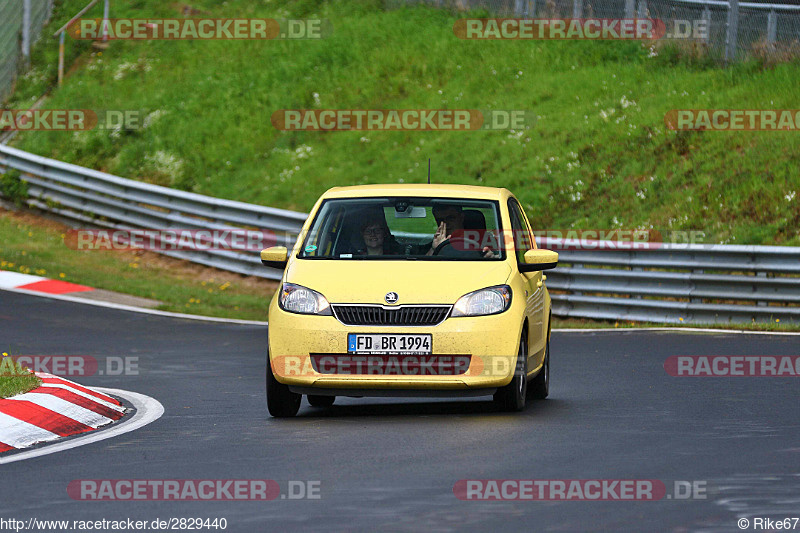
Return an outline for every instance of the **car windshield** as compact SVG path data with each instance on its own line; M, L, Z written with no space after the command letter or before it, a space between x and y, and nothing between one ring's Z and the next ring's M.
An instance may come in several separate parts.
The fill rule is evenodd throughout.
M501 230L498 202L487 200L405 197L384 198L330 199L323 202L304 240L298 257L306 259L360 260L367 259L396 260L447 260L488 261L505 259L505 253L497 243Z

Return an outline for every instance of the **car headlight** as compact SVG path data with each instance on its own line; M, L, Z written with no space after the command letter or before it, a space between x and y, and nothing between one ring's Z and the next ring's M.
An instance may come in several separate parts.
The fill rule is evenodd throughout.
M508 309L510 305L512 296L510 287L506 285L484 288L483 289L469 293L461 297L454 306L451 317L490 315L501 313Z
M283 310L290 312L302 314L331 315L330 304L322 294L302 286L288 283L284 283L281 288L279 299L279 307Z

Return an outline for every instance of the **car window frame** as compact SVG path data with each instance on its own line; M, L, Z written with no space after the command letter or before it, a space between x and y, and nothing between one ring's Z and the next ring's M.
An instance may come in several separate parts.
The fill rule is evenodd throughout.
M495 262L507 260L506 247L499 243L499 249L500 255L496 257L484 258L461 258L449 256L428 256L422 255L406 256L402 255L394 256L385 255L379 256L357 256L349 258L320 256L302 256L303 251L307 244L308 239L327 203L337 201L357 200L366 201L372 200L411 199L417 198L424 199L434 202L439 200L456 202L460 200L467 202L486 202L494 207L497 226L496 233L503 236L503 224L500 200L488 198L469 198L440 196L416 196L404 194L396 195L366 196L326 198L321 201L308 228L292 259L305 260L354 261L434 261L459 262L483 262L490 261Z
M508 198L507 205L512 232L512 240L514 248L517 265L524 264L523 258L525 252L532 249L536 249L536 244L526 216L522 208L517 199L513 197ZM527 236L528 241L532 247L524 249L521 254L518 245L519 241L515 233L514 222L515 216L520 223L520 230L524 232Z

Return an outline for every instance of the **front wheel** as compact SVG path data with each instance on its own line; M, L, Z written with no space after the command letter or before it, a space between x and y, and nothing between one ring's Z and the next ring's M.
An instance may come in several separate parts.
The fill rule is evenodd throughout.
M514 376L509 384L498 389L494 396L494 401L501 410L510 412L523 410L525 406L528 385L527 380L527 333L523 331L520 342L517 361Z
M274 417L294 417L297 413L301 403L302 395L290 391L288 386L277 381L271 369L271 364L268 355L267 359L266 378L266 394L269 413Z
M546 399L549 393L549 383L550 379L549 364L550 360L549 339L546 344L545 356L544 359L543 366L539 373L531 382L528 389L530 399Z

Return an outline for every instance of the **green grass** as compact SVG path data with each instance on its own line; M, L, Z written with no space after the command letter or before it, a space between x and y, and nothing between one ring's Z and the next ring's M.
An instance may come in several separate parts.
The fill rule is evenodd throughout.
M553 317L552 329L626 329L635 328L664 327L687 330L699 328L706 329L756 331L777 332L800 332L800 324L775 322L771 323L722 323L716 324L668 323L657 323L622 321L610 321L583 319L564 319Z
M0 269L42 276L157 300L164 303L156 309L168 311L231 318L266 320L268 304L277 285L273 282L219 271L160 256L151 252L98 251L74 250L64 244L63 233L67 228L48 222L44 224L31 217L4 211L0 208Z
M0 363L0 398L5 398L24 393L29 391L39 386L41 381L37 376L21 365L13 361L10 357L6 357L7 354L3 353Z
M292 41L117 41L101 54L87 42L68 39L68 64L75 64L64 86L54 90L45 108L140 109L150 115L147 128L132 131L32 132L19 135L16 145L36 153L128 177L220 197L306 211L323 191L335 185L426 181L427 157L432 158L432 181L509 187L521 200L537 228L640 228L705 230L713 243L800 244L798 132L665 132L663 117L667 110L685 108L796 109L796 89L800 84L799 63L779 64L770 69L753 60L725 69L710 62L681 59L675 49L661 48L653 58L648 48L636 42L464 41L453 36L455 15L423 7L385 11L374 1L343 0L338 2L228 0L224 5L206 0L194 3L195 16L330 18L334 31L329 39ZM269 121L274 110L295 108L387 109L428 108L525 109L539 116L534 129L519 132L278 132ZM46 38L36 46L33 70L21 80L9 108L24 107L53 83L55 39ZM181 6L152 0L113 4L112 17L175 17ZM81 7L82 0L63 0L50 26L54 29Z

